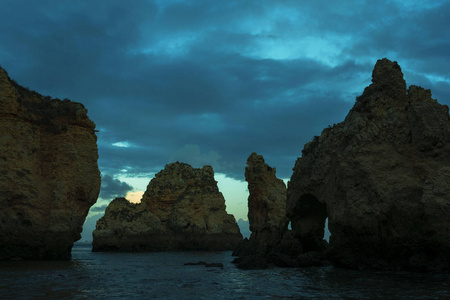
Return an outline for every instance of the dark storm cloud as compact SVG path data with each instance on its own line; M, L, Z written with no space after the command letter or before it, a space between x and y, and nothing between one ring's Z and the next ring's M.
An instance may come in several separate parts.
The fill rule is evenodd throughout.
M370 57L383 55L390 55L392 60L397 60L402 67L408 84L413 84L422 85L426 88L434 89L432 85L425 86L428 82L424 81L418 82L411 82L408 72L443 76L448 79L450 76L450 70L445 62L450 61L450 42L450 33L447 29L450 22L450 3L447 1L430 1L429 5L413 5L407 10L404 6L397 14L390 17L386 15L366 30L366 34L356 42L349 46L347 50L353 57ZM444 98L449 98L444 94L439 94L439 99L446 101ZM418 79L411 75L411 79Z
M120 1L79 1L63 3L52 1L11 1L3 2L0 18L3 28L0 32L0 62L13 79L41 93L84 103L99 130L99 165L104 174L113 175L126 168L129 173L154 173L173 160L185 160L194 164L212 164L216 171L242 180L247 156L254 151L264 155L268 163L277 168L277 176L289 177L296 158L300 155L303 145L329 125L342 121L356 98L370 82L372 68L378 58L387 57L401 64L408 84L417 84L431 89L440 102L448 101L449 69L444 62L449 61L449 37L450 4L446 1L385 1L333 2L322 0L309 2L287 1L142 1L127 3ZM127 185L104 175L103 181L118 187L117 193L111 188L102 189L102 196L111 198L130 190Z
M127 193L133 189L133 187L132 187L126 183L112 177L113 176L107 175L102 175L101 189L99 197L107 200L112 199L118 197L125 197Z

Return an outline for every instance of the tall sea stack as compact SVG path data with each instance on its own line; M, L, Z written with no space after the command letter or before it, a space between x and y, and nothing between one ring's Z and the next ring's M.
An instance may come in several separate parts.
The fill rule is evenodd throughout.
M86 109L82 104L64 100L52 99L20 86L10 79L6 71L0 68L0 260L19 259L70 259L72 244L81 237L82 226L90 207L96 202L100 187L100 174L97 163L98 155L94 122L88 118Z
M274 252L279 246L284 234L287 230L288 222L286 215L286 186L284 182L276 177L276 169L271 167L266 164L262 155L252 153L248 158L245 173L245 178L248 183L249 196L248 199L248 215L251 233L250 239L243 242L233 253L236 256L240 256L235 261L240 268L262 268L266 267L266 258Z

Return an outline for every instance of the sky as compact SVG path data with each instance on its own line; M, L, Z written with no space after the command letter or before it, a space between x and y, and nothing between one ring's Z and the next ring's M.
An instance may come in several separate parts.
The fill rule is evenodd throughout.
M433 97L443 104L450 104L450 1L434 0L316 1L174 0L134 1L110 0L44 1L0 0L0 64L18 83L42 94L83 103L98 129L99 167L102 174L102 187L99 200L91 210L87 222L95 223L111 200L119 195L138 202L150 179L168 163L179 161L195 166L212 165L220 189L226 200L227 210L238 218L246 219L248 193L244 175L247 157L253 152L263 155L267 163L277 169L277 176L287 181L304 145L325 128L343 120L358 96L371 81L371 73L376 60L386 57L400 64L408 86L414 84L431 90Z

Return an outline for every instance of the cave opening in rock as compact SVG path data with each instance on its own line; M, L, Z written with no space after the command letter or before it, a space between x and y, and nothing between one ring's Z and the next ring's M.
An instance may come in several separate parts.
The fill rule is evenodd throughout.
M319 201L313 194L304 194L299 199L296 204L291 220L294 233L300 240L304 252L313 251L320 251L323 247L323 242L326 224L326 220L328 217L326 204Z

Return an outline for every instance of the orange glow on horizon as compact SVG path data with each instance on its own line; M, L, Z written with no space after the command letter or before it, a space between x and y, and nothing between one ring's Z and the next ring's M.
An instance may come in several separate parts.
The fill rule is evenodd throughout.
M125 198L132 203L140 203L143 195L144 193L144 191L138 191L134 192L128 192Z

